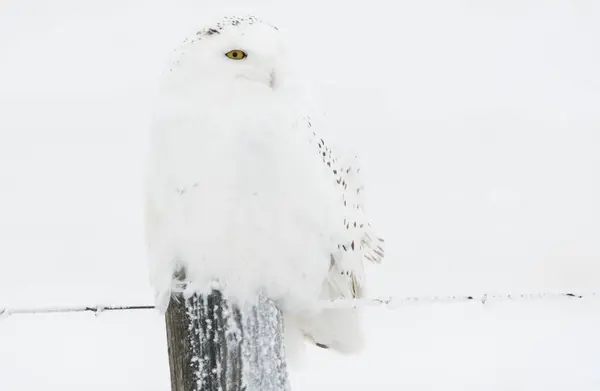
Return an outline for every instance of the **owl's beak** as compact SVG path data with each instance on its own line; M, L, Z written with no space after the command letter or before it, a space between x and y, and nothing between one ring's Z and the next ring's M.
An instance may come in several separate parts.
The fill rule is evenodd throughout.
M272 90L273 89L276 81L276 77L275 70L272 70L272 71L269 78L269 86Z
M268 86L269 88L274 89L276 82L276 74L273 69L268 75L266 72L260 72L245 74L241 74L237 75L236 79L242 79L253 82Z

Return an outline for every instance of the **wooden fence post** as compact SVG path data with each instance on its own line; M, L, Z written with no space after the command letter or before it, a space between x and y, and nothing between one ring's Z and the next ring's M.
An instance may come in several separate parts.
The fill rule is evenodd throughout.
M285 359L283 341L283 323L281 313L273 301L261 295L257 298L257 305L240 308L230 305L223 297L219 291L214 291L206 296L194 295L187 299L172 300L166 315L166 323L172 391L286 391L290 390Z

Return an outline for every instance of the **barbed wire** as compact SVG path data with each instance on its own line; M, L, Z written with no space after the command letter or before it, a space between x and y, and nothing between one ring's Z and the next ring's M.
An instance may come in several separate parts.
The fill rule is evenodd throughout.
M97 305L95 306L65 306L43 307L17 308L4 308L0 307L0 318L15 315L33 315L40 314L90 312L98 315L106 311L120 311L143 310L151 310L156 307L149 305L123 305L113 306Z
M560 299L569 300L577 300L587 298L599 298L600 294L593 292L584 293L564 292L543 292L539 293L501 294L463 295L439 296L393 296L382 298L365 298L348 300L344 299L322 302L322 308L358 308L372 306L384 306L388 309L397 309L405 305L411 305L441 303L449 303L472 302L484 305L493 301L507 301L511 302L526 301L556 300ZM105 312L116 311L129 311L154 310L156 306L150 305L96 305L94 306L63 306L8 308L0 308L0 319L6 317L14 315L32 315L62 313L92 313L97 316Z
M496 294L485 293L480 295L462 295L440 296L420 296L402 297L374 298L347 300L338 300L327 303L324 307L335 308L343 308L349 306L355 308L369 306L374 306L383 305L390 309L396 309L402 306L407 305L429 304L436 303L449 303L472 302L484 305L493 301L507 301L511 302L522 301L532 301L549 300L566 299L568 300L590 298L599 298L600 294L593 292L584 293L564 292L538 292L540 293Z

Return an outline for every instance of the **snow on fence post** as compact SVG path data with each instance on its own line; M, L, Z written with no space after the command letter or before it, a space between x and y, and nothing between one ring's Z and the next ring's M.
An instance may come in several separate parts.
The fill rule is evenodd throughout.
M286 391L290 390L285 360L283 342L283 323L281 313L274 302L260 294L256 305L240 308L230 305L223 297L219 291L203 296L196 294L186 299L172 300L166 315L167 337L172 391Z

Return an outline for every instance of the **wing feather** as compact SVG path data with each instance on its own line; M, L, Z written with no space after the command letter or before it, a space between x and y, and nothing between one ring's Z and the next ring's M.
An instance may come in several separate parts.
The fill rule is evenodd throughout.
M330 145L326 143L322 136L317 134L310 118L305 118L306 125L310 132L311 140L324 164L331 170L332 178L339 186L342 196L345 220L341 223L342 239L337 247L337 251L333 254L328 280L330 287L330 298L358 298L363 296L365 281L364 265L366 261L377 263L381 263L384 257L384 240L375 233L365 214L365 193L359 157L353 154L344 155L334 153Z

